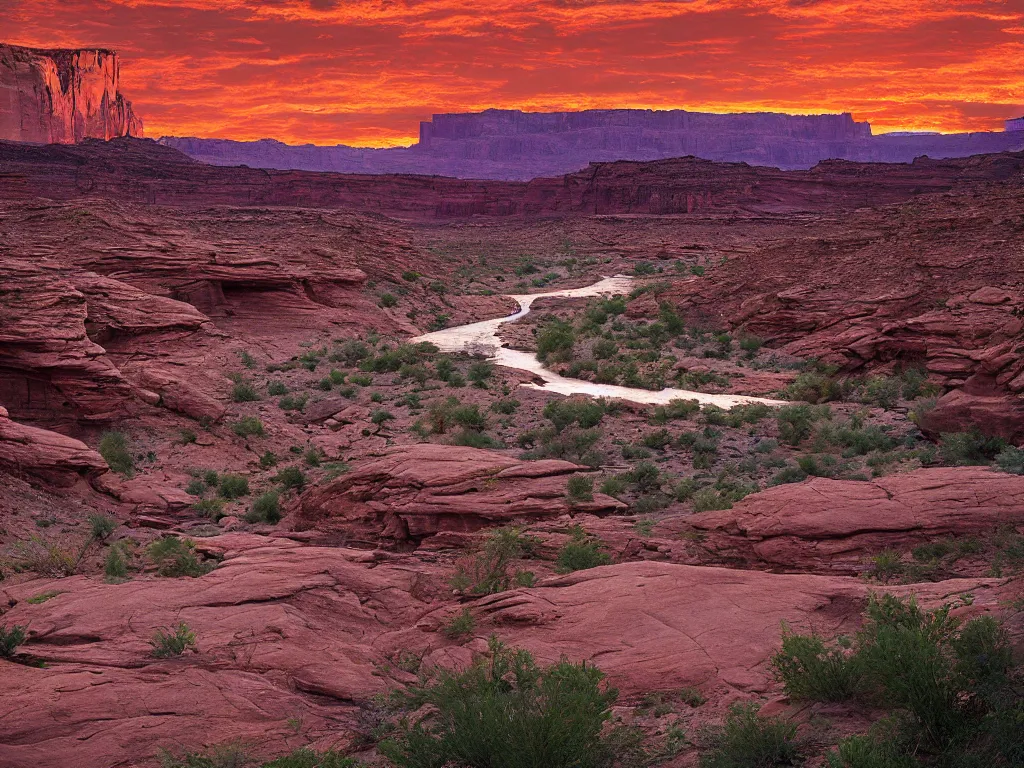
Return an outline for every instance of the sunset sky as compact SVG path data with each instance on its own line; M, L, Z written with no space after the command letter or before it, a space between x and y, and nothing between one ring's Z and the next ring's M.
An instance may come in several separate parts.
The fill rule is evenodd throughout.
M1005 118L1024 114L1024 0L425 0L1 0L0 41L23 45L115 48L122 56L122 90L143 118L148 136L179 135L383 146L415 142L419 122L436 112L476 111L491 107L544 111L595 108L678 108L712 111L852 112L857 120L869 120L875 130L1001 130Z

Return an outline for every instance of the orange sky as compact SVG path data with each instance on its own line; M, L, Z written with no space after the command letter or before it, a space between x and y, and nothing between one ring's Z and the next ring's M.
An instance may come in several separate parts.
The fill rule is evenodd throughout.
M490 107L553 110L626 107L717 111L852 112L857 120L870 120L875 130L1000 130L1005 117L1024 115L1024 0L1 0L0 41L23 45L111 47L122 54L122 90L145 121L147 136L186 135L248 139L271 137L292 143L390 145L414 142L420 121L437 112L476 111Z

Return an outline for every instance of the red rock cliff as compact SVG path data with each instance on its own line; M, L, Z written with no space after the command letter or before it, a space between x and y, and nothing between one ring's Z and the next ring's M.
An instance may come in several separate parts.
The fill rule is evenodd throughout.
M142 121L133 113L131 105L118 91L120 65L115 52L99 49L36 49L0 44L0 140L40 143L76 143L86 138L110 139L115 137L144 135Z

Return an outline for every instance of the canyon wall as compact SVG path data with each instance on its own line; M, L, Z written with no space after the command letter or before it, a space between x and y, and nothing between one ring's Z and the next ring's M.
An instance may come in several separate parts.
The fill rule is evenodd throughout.
M0 140L48 144L52 143L71 144L87 138L111 139L116 137L144 135L142 121L134 114L131 104L119 92L119 63L116 53L101 49L36 49L0 44Z
M406 148L372 149L343 146L288 145L272 140L241 142L227 140L167 137L160 141L209 164L352 173L402 173L503 180L527 180L573 173L592 163L622 160L646 161L688 156L723 162L740 162L789 170L810 168L825 159L845 159L866 162L908 163L920 156L941 159L1024 149L1024 131L959 134L894 134L873 136L869 123L855 122L850 114L798 116L772 113L713 114L675 110L587 110L578 112L528 113L515 110L489 110L479 113L433 115L433 120L421 123L418 143Z

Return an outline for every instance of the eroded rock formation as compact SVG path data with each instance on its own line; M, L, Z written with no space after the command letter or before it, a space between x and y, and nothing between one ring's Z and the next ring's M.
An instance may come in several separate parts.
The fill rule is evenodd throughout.
M119 61L116 52L102 49L38 49L0 44L0 140L49 144L73 144L88 138L107 139L125 136L143 136L143 125L119 90Z

